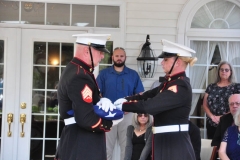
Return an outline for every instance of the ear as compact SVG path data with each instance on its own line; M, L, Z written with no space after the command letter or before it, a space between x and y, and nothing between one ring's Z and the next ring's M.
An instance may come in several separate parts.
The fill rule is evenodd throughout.
M180 58L178 58L175 64L176 66L176 67L181 65L182 61Z
M84 46L83 50L83 54L86 55L88 55L90 51L89 52L89 47L88 46Z

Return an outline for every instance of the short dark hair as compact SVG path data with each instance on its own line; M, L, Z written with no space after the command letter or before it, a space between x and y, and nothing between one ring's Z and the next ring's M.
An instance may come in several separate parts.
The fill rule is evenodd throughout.
M126 55L126 52L124 48L120 47L116 47L116 49L115 47L113 51L117 50L121 50L125 52Z

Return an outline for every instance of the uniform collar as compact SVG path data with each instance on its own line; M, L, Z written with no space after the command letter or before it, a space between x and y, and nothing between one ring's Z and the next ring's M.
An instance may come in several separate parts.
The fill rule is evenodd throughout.
M176 74L172 75L166 75L165 77L166 81L170 81L178 79L180 77L186 77L186 75L185 71L181 72L180 72Z
M93 68L89 65L84 62L76 57L74 57L71 62L72 62L80 66L91 73L93 73Z

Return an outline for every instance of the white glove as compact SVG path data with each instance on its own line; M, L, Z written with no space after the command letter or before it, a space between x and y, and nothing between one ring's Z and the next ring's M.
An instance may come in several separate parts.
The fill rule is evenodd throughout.
M112 120L113 124L112 126L114 126L121 122L122 121L124 117L123 118L116 120Z
M101 98L99 102L97 104L101 109L102 107L102 111L103 110L106 112L110 111L108 110L113 111L113 109L116 109L116 106L113 105L111 101L112 100L110 100L107 98Z
M123 98L120 98L114 102L114 106L115 105L117 109L122 110L122 104L127 101L127 100Z

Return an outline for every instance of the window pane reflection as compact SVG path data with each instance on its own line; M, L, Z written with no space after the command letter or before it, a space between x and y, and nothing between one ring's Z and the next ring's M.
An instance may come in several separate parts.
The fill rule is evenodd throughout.
M119 28L120 26L119 22L120 18L120 6L89 5L69 4L54 3L50 3L27 1L21 1L23 2L15 1L0 1L0 23L13 23L47 25L75 26L86 27L100 27L115 28ZM71 5L72 6L71 15L70 13ZM19 6L22 6L20 11Z
M36 89L44 89L45 87L45 77L46 67L36 66L35 66L33 70L33 88Z
M96 27L104 27L115 28L119 28L119 18L120 10L119 6L97 6L97 12L96 17L97 15L96 22Z
M55 113L53 114L58 114L58 107L57 92L57 86L56 84L56 89L53 91L48 91L47 94L48 100L49 98L47 109L47 113L51 113L51 114Z
M74 44L72 43L63 43L62 46L62 54L61 61L61 65L66 65L72 60L74 53L73 55L74 49Z
M15 1L1 1L0 4L0 22L5 23L19 23L19 2ZM7 15L9 16L6 16Z
M33 91L32 106L32 112L35 113L43 113L45 108L44 106L45 104L45 92L43 91Z
M38 64L44 63L42 62L38 60L40 59L46 59L46 42L34 42L34 46L33 57L33 64ZM46 63L45 61L44 64L46 64Z
M59 67L48 67L47 80L47 89L56 89L56 84L58 83L59 79Z
M60 43L48 43L48 65L59 65L60 55Z
M110 52L110 54L104 54L104 59L101 60L100 64L112 64L112 56L111 58L113 51L113 41L107 41L106 46L106 47Z
M68 4L62 4L52 3L48 3L47 6L47 24L50 25L59 25L68 26L70 21L69 22L70 12L70 5Z
M44 24L45 5L44 3L25 2L22 2L21 19L23 21L28 24Z
M93 5L72 5L72 25L75 26L80 26L85 27L83 26L92 27L94 26L94 18L95 6Z

